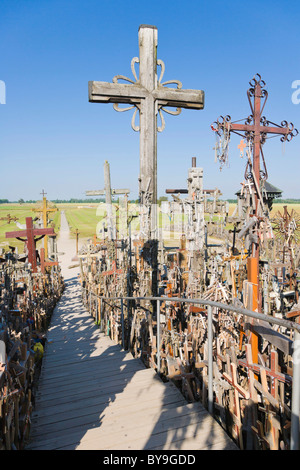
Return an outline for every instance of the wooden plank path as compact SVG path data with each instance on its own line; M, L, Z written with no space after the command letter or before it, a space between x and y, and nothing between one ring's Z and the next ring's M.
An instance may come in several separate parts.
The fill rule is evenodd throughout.
M139 359L135 359L107 337L100 333L89 314L81 304L79 287L76 279L68 280L66 290L54 313L48 335L48 343L45 352L32 422L30 449L117 449L121 450L128 449L224 449L235 447L219 425L199 403L188 404L172 382L163 383L152 369L146 369Z
M32 414L30 441L26 449L37 450L139 450L143 449L158 450L236 449L235 445L220 426L199 403L188 404L174 384L170 382L164 383L152 369L146 369L143 363L102 334L81 302L79 285L76 276L66 280L66 289L53 314L47 336L47 340L34 410Z

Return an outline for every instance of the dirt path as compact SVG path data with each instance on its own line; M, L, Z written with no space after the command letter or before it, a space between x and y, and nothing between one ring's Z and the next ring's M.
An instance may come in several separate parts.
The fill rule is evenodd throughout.
M65 280L66 281L78 275L79 271L79 267L69 269L69 266L77 264L78 263L71 260L76 254L76 243L75 239L70 238L70 231L68 223L64 211L61 211L61 224L60 233L57 241L59 256L58 254L58 259L61 265L62 273Z

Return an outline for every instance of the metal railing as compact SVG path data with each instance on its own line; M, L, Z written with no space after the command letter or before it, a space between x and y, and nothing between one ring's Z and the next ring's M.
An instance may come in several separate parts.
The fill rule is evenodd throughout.
M294 330L293 351L293 370L292 393L291 420L291 433L290 450L300 450L300 441L299 437L300 427L299 423L300 411L300 324L287 320L252 311L241 307L203 299L194 299L171 297L102 297L88 290L90 309L91 311L91 297L92 295L101 300L100 313L100 317L102 310L102 301L120 301L122 336L122 346L125 350L124 331L124 300L129 301L138 301L142 300L156 302L157 326L156 351L157 349L157 370L159 373L161 364L160 349L160 306L161 302L175 302L197 304L202 305L207 307L207 335L208 357L208 412L213 416L213 317L212 308L216 308L243 315L254 319L261 320L287 328Z

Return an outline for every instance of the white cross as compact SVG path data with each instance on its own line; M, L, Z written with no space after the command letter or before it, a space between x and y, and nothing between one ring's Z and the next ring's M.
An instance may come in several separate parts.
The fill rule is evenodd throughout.
M89 82L89 101L99 103L114 103L114 110L123 111L136 107L132 120L133 129L140 132L140 174L139 179L140 185L139 189L140 203L148 209L143 212L148 214L143 223L141 220L141 229L148 238L157 238L157 217L156 213L157 191L157 131L162 131L164 127L164 119L161 111L176 115L181 112L181 108L194 109L204 109L204 92L200 90L182 90L182 83L176 80L161 82L164 73L165 65L161 60L157 60L157 30L156 26L141 25L139 29L139 58L134 57L131 62L131 68L135 81L121 75L114 76L113 83L94 81ZM161 127L157 128L157 116L159 112L162 123ZM135 126L135 117L139 109L139 126ZM126 108L119 108L117 103L125 103L131 105ZM139 63L139 78L136 76L135 63ZM160 78L157 77L157 64L161 67ZM127 80L130 84L119 83L118 80ZM170 84L176 84L177 88L166 88ZM164 107L176 107L176 111L168 110Z

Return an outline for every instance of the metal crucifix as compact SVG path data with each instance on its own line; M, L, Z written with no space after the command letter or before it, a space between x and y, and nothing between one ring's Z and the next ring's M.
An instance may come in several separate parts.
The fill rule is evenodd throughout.
M131 62L131 68L135 81L122 75L115 76L112 83L93 81L89 82L89 102L100 103L113 103L114 109L121 112L135 108L132 120L132 128L140 133L140 163L139 190L140 204L148 209L144 211L144 216L140 219L141 231L146 239L157 239L157 216L156 212L157 194L157 131L163 131L165 124L162 111L175 115L181 113L181 108L194 109L204 109L204 92L200 90L182 90L181 81L173 80L162 82L165 68L163 61L157 59L157 30L156 26L141 25L138 32L139 46L139 57L134 57ZM161 118L161 126L157 128L157 116L158 112ZM134 124L137 111L139 111L139 125ZM120 108L117 103L125 103L131 106L124 108ZM139 63L139 79L136 73L135 63ZM157 77L157 66L161 67L160 78ZM168 84L176 84L177 88L167 88ZM166 107L176 107L176 111L167 110ZM119 80L125 80L131 84L119 83Z
M281 142L289 141L298 134L298 130L294 128L293 124L283 120L280 125L267 120L262 114L267 100L268 94L264 88L265 84L260 75L257 74L250 82L250 87L247 92L249 102L252 114L250 114L243 124L232 122L229 115L220 117L211 127L220 136L224 133L230 134L232 132L241 136L249 143L253 155L252 162L248 160L245 172L245 178L254 183L255 205L255 211L254 215L258 216L258 200L261 180L266 180L268 175L262 148L269 134L281 136ZM258 249L253 246L252 254L259 258ZM262 159L263 169L260 163L261 158Z
M281 142L289 141L298 134L298 130L294 128L293 124L283 120L280 125L267 120L262 114L268 97L268 91L264 89L265 83L257 73L254 78L249 82L250 86L247 92L249 102L252 114L250 114L243 124L231 121L231 117L228 115L224 117L222 116L210 127L220 135L224 133L230 134L232 132L238 134L248 141L252 149L253 157L252 165L248 160L246 167L245 174L246 179L253 181L255 186L256 210L257 212L257 204L258 192L257 190L261 180L266 180L268 175L264 157L262 147L266 140L268 134L281 136ZM260 161L262 158L263 169L261 169Z
M247 92L248 99L252 114L249 115L244 124L236 122L232 122L229 115L220 118L210 126L219 136L226 136L227 144L222 146L228 152L228 141L232 132L239 135L245 139L252 150L252 161L249 155L245 171L245 178L249 183L253 183L254 197L254 208L252 216L256 219L255 224L257 228L260 223L259 200L261 188L261 183L266 180L268 175L262 148L269 134L280 136L282 142L289 141L298 134L298 130L294 128L293 124L283 120L280 125L267 120L262 114L268 97L268 93L264 87L265 83L257 73L254 78L250 81L250 87ZM248 275L248 281L252 282L253 290L253 302L252 306L253 310L260 310L261 302L259 284L259 240L257 237L257 241L252 241L251 251L249 254L247 267ZM253 334L252 349L254 362L257 363L257 339ZM220 161L224 162L224 156L220 155ZM260 159L262 159L263 169L261 169Z

